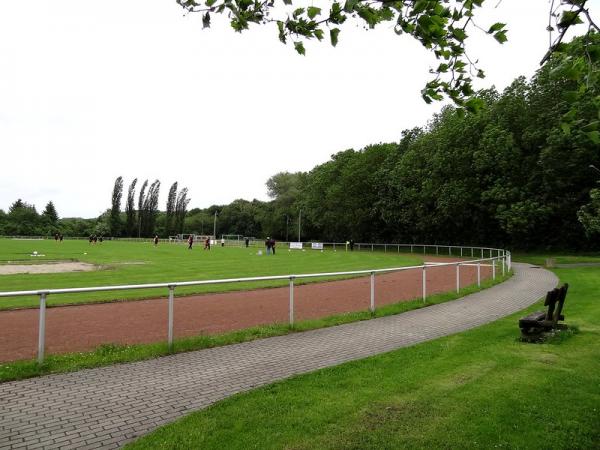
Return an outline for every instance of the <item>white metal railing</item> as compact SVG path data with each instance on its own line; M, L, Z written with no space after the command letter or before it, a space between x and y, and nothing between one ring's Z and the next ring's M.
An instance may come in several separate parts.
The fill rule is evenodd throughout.
M411 246L413 251L414 247L435 248L438 255L440 248L448 248L450 256L453 248L460 248L462 257L465 247L473 255L475 250L481 251L482 258L464 261L427 263L417 266L408 266L389 268L334 272L283 275L207 280L127 285L118 285L81 288L43 289L24 291L0 292L0 298L38 295L39 299L38 351L37 358L38 362L42 363L44 359L45 347L46 300L48 295L109 291L161 288L168 288L168 324L167 337L169 349L173 348L174 292L176 287L247 282L282 280L289 280L289 323L292 327L294 323L294 281L297 279L354 275L370 275L370 303L369 308L370 312L375 312L375 274L420 269L422 270L422 299L426 302L427 292L427 268L450 266L456 266L456 292L460 291L460 266L477 266L477 285L481 287L481 266L492 267L492 278L496 279L496 265L501 264L502 276L512 268L511 252L501 249L474 247L405 244L370 244L372 251L377 246ZM489 257L483 257L485 251L489 251ZM496 252L496 256L492 256L492 252ZM338 245L347 245L343 243Z

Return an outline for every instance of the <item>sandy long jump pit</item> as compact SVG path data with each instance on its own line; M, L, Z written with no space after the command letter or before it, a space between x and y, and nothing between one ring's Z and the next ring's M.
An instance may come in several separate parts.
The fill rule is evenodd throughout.
M41 274L54 273L73 272L90 271L97 270L98 266L92 264L80 262L40 262L42 263L28 264L0 264L0 275L27 274Z

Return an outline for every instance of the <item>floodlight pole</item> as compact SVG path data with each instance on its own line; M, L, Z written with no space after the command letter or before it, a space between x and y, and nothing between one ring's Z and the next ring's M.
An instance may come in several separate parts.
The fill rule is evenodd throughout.
M215 209L214 218L213 235L216 242L217 237L216 236L216 224L217 216L217 212Z
M289 215L287 214L285 215L286 219L286 242L290 242L288 240L288 233L289 219Z

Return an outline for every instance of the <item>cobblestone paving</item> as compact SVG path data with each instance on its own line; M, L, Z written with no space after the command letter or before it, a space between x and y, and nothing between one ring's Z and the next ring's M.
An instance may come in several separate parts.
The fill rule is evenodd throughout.
M505 283L458 300L394 316L223 347L175 355L152 360L0 384L0 450L21 448L68 449L116 448L162 425L231 395L298 374L389 351L465 330L497 319L529 306L555 286L558 280L551 272L525 264L514 264L515 275Z

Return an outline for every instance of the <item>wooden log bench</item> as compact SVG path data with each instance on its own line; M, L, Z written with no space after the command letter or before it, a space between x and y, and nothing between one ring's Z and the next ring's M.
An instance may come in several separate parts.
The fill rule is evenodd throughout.
M568 327L564 324L557 323L565 319L562 312L569 285L566 282L562 287L554 289L548 292L543 306L547 306L547 311L538 311L530 314L524 317L519 320L519 327L521 330L521 339L528 341L537 341L544 337L544 334L559 329L564 329Z

